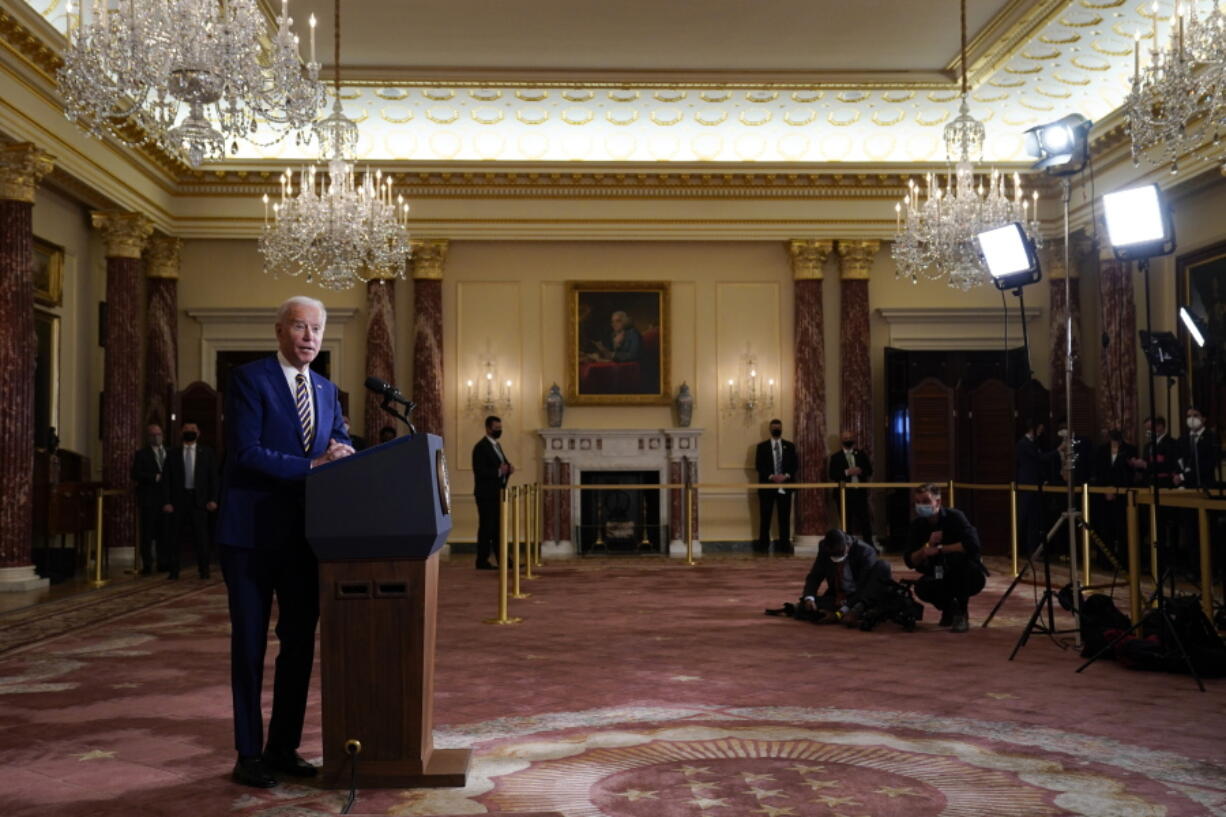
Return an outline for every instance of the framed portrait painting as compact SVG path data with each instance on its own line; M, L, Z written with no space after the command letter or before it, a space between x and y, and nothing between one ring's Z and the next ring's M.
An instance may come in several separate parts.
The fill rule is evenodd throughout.
M568 335L567 372L567 401L572 405L662 405L671 403L670 364L670 283L664 282L572 282L567 283Z
M1177 294L1179 306L1186 308L1197 320L1206 344L1202 347L1192 341L1191 335L1182 323L1178 322L1177 331L1186 344L1187 376L1181 382L1181 404L1185 406L1196 405L1209 419L1209 425L1220 429L1226 419L1226 324L1226 241L1177 257ZM1175 428L1183 428L1182 418L1171 418Z
M36 303L47 306L59 306L62 302L62 288L64 253L63 248L34 237L33 246L33 266L32 275L34 287L34 296Z

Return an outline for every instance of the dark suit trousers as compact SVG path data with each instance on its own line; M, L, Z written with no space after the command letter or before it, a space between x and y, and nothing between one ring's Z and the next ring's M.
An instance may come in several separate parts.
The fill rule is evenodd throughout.
M142 569L152 570L155 566L154 547L155 541L157 546L157 567L158 571L167 569L167 556L170 549L169 540L170 521L162 510L162 506L155 502L151 503L142 503L140 507L140 552Z
M940 557L943 568L943 578L939 579L929 575L922 577L915 585L915 593L918 598L942 611L951 608L954 614L966 615L967 604L970 597L982 591L986 583L986 579L978 565L970 563L962 554L945 554Z
M181 553L181 544L186 530L190 531L199 574L208 573L210 564L208 514L204 508L197 508L194 491L186 491L184 501L176 507L172 529L170 553L168 555L168 569L172 575L177 575L180 569Z
M778 507L778 541L785 546L790 542L790 511L792 494L789 490L781 495L777 489L759 489L760 520L759 535L756 549L762 552L768 552L771 540L770 534L772 518L774 509Z
M279 610L276 631L280 649L275 664L272 711L266 747L278 751L296 750L300 744L314 655L316 626L319 615L318 568L316 558L304 540L283 548L252 549L221 546L219 556L227 587L231 620L231 672L236 750L241 757L258 756L264 748L261 703L264 663L272 601L275 596Z
M483 564L488 563L492 555L497 555L499 551L501 502L498 496L488 498L480 497L476 499L479 517L476 564Z
M846 524L846 530L859 536L871 544L872 538L871 522L868 501L868 492L864 489L846 489L845 494L847 503ZM837 491L836 493L836 506L837 504Z
M1019 541L1019 550L1022 555L1028 556L1034 552L1046 531L1042 530L1043 520L1043 497L1036 491L1020 491L1018 495L1018 517L1017 526Z

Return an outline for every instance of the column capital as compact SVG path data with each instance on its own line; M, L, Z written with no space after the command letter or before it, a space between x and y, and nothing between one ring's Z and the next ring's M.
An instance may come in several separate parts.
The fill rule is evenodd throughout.
M0 149L0 199L33 203L37 186L43 177L52 171L54 164L54 157L38 149L32 143L24 142L8 145Z
M147 278L168 279L179 279L180 270L182 239L155 233L149 240L145 250L146 274Z
M419 239L410 241L411 251L410 265L412 279L432 279L441 280L449 247L449 239Z
M792 239L789 243L789 252L792 262L794 280L820 280L823 276L822 268L833 249L833 240Z
M840 271L842 280L867 280L870 276L873 260L880 248L880 241L874 240L838 240L838 251L840 258Z
M106 257L139 259L148 239L154 228L152 222L141 214L121 211L92 211L91 216L92 226L102 234Z

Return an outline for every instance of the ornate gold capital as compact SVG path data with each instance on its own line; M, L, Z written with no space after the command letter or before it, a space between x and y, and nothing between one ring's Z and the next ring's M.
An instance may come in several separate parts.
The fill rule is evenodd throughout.
M822 268L833 249L833 240L818 240L794 239L789 242L789 251L792 261L794 280L821 280L823 276Z
M142 214L119 211L93 211L90 216L93 227L101 232L105 248L105 255L109 258L126 258L139 259L149 237L153 231L153 223Z
M874 258L880 248L880 242L876 240L858 240L852 241L838 240L838 251L840 258L840 271L842 280L865 280L869 278Z
M411 257L410 262L413 279L442 279L449 243L449 239L422 239L410 241Z
M0 199L33 203L37 186L41 179L53 169L54 157L38 149L30 142L7 145L0 149Z
M160 234L156 234L150 238L145 251L145 260L146 274L148 278L171 279L179 279L182 243L181 239Z

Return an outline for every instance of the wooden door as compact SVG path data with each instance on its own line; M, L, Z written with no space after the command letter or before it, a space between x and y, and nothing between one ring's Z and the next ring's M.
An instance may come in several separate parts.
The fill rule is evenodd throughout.
M1014 413L1014 391L1001 380L990 379L970 392L969 424L971 428L971 466L966 475L967 481L980 484L1007 484L1013 480L1015 464ZM958 501L959 507L966 511L979 531L984 553L1001 555L1010 553L1009 496L1007 492L974 491L960 493Z
M935 378L926 378L908 391L910 480L918 481L946 482L955 475L955 391Z

